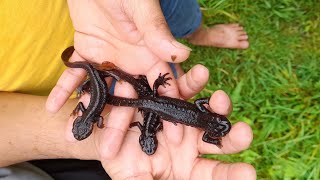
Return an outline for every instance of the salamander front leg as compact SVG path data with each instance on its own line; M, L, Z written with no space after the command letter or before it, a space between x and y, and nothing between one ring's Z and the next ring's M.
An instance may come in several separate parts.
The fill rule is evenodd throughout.
M136 91L137 91L139 97L146 96L152 96L153 92L149 85L147 78L145 75L139 75L137 79L136 80L136 84L135 82L131 82L132 86L134 86Z
M202 98L195 100L194 104L196 105L199 110L203 112L207 113L211 112L204 106L204 104L208 104L209 106L209 102L210 98Z
M170 87L170 84L166 81L173 79L170 77L165 77L170 74L168 73L163 74L165 75L161 75L161 72L158 77L155 81L153 85L153 93L154 97L157 97L158 95L157 89L158 91L158 89L161 85L165 87L165 85L169 85Z
M75 108L70 115L71 116L73 117L77 115L79 111L84 112L86 110L82 102L79 102Z
M216 137L212 136L209 132L205 132L202 138L203 141L208 143L213 144L219 147L220 148L222 148L221 139L221 137Z
M137 126L140 130L141 132L143 128L143 126L140 122L136 121L136 122L131 123L129 127L131 128Z
M75 96L78 98L80 98L85 92L90 93L90 79L86 79L83 83L83 84L79 86L76 90L77 95Z

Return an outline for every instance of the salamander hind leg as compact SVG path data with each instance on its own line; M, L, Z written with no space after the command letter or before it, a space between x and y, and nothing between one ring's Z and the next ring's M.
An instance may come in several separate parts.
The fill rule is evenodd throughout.
M148 96L152 96L153 92L149 85L147 78L145 75L139 75L138 78L134 78L134 80L127 81L134 87L134 88L137 93L139 97Z
M221 137L216 137L212 136L209 132L205 132L202 138L203 141L208 143L213 144L219 147L220 148L222 148L221 139Z
M89 136L90 136L93 130L93 122L91 121L87 121L83 120L81 116L80 116L76 118L73 124L73 127L72 132L75 138L76 139L80 141L81 140L85 139Z
M84 112L86 110L82 102L79 102L75 108L70 115L71 116L73 117L77 115L79 111Z
M141 132L143 128L143 126L140 122L136 121L136 122L131 123L129 127L131 128L137 126Z
M156 130L155 128L156 132L158 132L163 130L163 123L161 122L160 121L158 125L157 123Z

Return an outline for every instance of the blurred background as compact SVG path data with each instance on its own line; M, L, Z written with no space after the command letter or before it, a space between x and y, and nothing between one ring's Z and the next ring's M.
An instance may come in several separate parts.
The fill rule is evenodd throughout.
M320 0L312 0L299 1L291 0L270 0L266 1L256 0L199 0L203 14L204 24L208 26L221 23L232 23L237 22L243 25L249 36L250 47L246 50L233 50L213 48L198 47L188 44L193 50L189 59L183 65L185 70L198 63L205 65L210 71L210 79L206 87L197 97L207 96L217 89L222 89L230 95L234 106L230 119L234 123L240 121L244 121L252 127L254 134L254 139L250 148L242 153L231 155L206 155L206 157L232 162L244 162L252 164L257 170L258 179L320 179Z

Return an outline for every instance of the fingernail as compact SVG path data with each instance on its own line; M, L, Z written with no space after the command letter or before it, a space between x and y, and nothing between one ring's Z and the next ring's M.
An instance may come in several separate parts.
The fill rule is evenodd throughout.
M184 49L190 51L191 51L193 50L189 47L177 41L173 41L171 42L172 44L173 45L178 48Z

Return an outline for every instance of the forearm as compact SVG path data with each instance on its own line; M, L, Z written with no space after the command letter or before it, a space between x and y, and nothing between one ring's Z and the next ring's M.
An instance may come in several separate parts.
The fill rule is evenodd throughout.
M0 167L24 161L35 159L71 158L88 159L95 159L96 155L92 146L92 141L88 139L89 140L74 143L66 141L65 134L66 126L70 113L76 104L75 100L68 101L62 109L57 113L53 114L46 112L45 105L46 97L37 96L22 94L0 92L0 156Z

